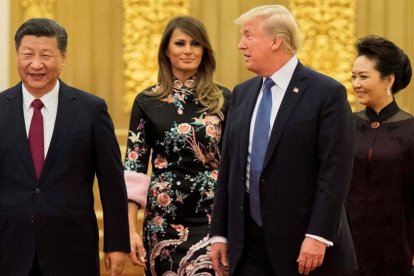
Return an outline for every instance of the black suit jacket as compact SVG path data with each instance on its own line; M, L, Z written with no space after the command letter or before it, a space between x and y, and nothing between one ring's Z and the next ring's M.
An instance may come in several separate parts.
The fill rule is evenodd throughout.
M352 115L346 96L345 88L334 80L303 66L300 62L295 70L280 107L271 134L260 180L260 192L264 239L273 270L276 275L298 275L297 259L306 233L316 235L334 242L334 246L327 248L324 264L310 275L340 275L357 270L354 250L344 206L344 201L348 191L352 172L353 140ZM244 236L244 201L250 122L262 81L262 77L255 77L235 87L228 116L215 200L211 232L212 236L223 236L228 239L230 270L232 275L243 250Z
M120 152L110 117L104 100L60 82L57 115L52 138L39 181L36 180L31 158L24 121L21 83L5 91L0 94L0 275L28 275L36 251L40 266L45 275L99 275L98 230L94 207L93 185L95 173L98 179L101 200L104 213L104 251L130 251L127 212L127 201Z

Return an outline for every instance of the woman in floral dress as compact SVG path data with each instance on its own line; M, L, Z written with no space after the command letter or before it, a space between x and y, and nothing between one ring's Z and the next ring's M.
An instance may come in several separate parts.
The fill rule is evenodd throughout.
M132 262L137 265L145 265L145 275L215 275L208 254L210 245L209 234L209 225L220 157L220 144L231 91L214 83L215 58L203 23L191 16L182 16L171 19L166 28L162 37L158 55L159 70L158 84L149 88L138 94L133 104L125 163L125 176L129 201L129 210ZM136 230L137 212L140 207L145 209L145 216L143 228L143 242ZM150 166L152 173L151 177L146 175Z

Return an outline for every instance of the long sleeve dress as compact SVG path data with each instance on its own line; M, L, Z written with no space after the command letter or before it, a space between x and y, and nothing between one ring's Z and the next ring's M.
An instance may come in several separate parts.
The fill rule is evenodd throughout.
M209 226L220 158L220 144L231 93L228 89L221 87L225 100L222 111L215 114L200 112L202 107L194 98L194 79L190 78L185 83L175 80L173 89L167 97L162 99L142 93L137 95L132 110L125 163L126 181L129 199L141 204L137 190L147 192L144 221L143 230L143 241L147 252L146 275L194 275L200 273L204 275L215 275L208 254L210 246ZM151 160L152 172L148 189L145 183L145 175L149 169L149 160Z
M356 140L353 176L350 190L347 201L351 227L357 258L360 276L367 275L392 276L409 275L414 251L414 118L409 114L399 109L395 101L383 109L378 116L374 111L368 108L364 111L355 114Z

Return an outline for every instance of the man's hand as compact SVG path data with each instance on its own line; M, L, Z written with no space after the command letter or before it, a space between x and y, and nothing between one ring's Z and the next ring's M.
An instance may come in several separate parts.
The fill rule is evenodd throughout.
M146 252L143 246L142 238L141 237L137 232L133 231L134 232L130 232L130 236L131 252L130 254L131 260L134 265L143 266L145 265L146 257Z
M124 252L107 252L109 253L105 253L105 267L108 272L110 271L110 275L113 276L118 276L122 274L124 266L126 259L126 253Z
M318 267L322 265L324 258L327 245L324 243L309 237L305 237L301 247L300 253L297 261L298 263L298 269L300 274L308 275L312 271Z
M209 256L215 270L218 276L227 276L228 274L228 264L227 247L227 243L217 242L211 245L210 255Z

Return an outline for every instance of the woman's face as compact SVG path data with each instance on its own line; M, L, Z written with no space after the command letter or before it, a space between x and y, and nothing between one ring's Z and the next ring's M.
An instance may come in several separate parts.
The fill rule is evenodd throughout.
M180 80L184 81L196 73L199 66L201 62L203 54L203 48L201 44L190 36L185 33L178 28L174 30L170 39L166 53L170 60L173 74Z
M392 81L393 77L390 76L382 79L379 71L375 69L376 61L369 59L365 56L361 55L362 56L357 57L354 63L352 71L352 84L353 88L356 93L359 103L367 106L375 110L381 109L387 105L392 99L392 93L387 93L392 85Z

